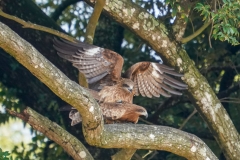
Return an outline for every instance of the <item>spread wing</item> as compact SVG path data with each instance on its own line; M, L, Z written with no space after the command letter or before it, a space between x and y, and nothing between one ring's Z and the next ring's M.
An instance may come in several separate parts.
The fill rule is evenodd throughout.
M140 62L135 64L128 69L125 74L126 77L129 78L134 81L135 85L134 86L135 95L139 95L140 94L145 97L146 96L150 98L153 96L158 98L161 94L162 95L166 97L170 97L171 95L172 94L177 95L181 95L183 94L179 91L176 90L182 90L187 89L187 85L171 77L170 75L178 77L182 77L184 75L175 72L174 69L171 68L162 64L150 62Z
M121 72L124 60L123 59L119 54L110 50L102 48L92 45L84 43L79 41L75 43L67 41L63 39L59 40L58 39L54 39L54 48L56 49L59 56L73 63L73 66L77 68L80 72L84 74L87 79L89 84L92 84L102 79L107 76L111 77L106 79L109 80L113 80L111 81L118 80L121 76Z

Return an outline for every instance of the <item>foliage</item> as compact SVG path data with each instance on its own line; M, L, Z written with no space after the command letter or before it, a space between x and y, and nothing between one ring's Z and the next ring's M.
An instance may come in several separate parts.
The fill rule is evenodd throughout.
M0 147L0 159L3 160L9 160L12 158L9 158L10 154L8 151L3 151Z
M231 87L237 86L239 82L236 77L239 73L240 60L238 47L233 47L222 41L226 41L237 46L239 33L237 29L239 25L239 4L235 1L226 0L216 6L216 12L211 11L215 9L213 4L207 4L206 1L200 1L203 3L198 3L195 8L199 13L192 11L186 31L186 34L190 34L203 25L202 19L207 22L210 18L213 22L213 28L212 35L215 40L212 41L212 48L209 47L208 41L208 35L212 33L210 29L205 30L201 35L184 45L184 46L192 60L209 82L212 88L218 93L227 90ZM114 28L110 29L102 23L102 27L105 31L99 31L105 34L96 34L95 43L114 50L118 50L121 55L123 55L125 61L124 70L134 63L141 61L151 61L160 62L155 53L149 46L130 31L124 28L123 35L118 37L116 41L113 34L117 33L119 28ZM182 97L173 97L169 103L163 106L167 99L163 97L152 99L138 97L134 99L134 103L144 106L149 111L149 118L147 122L159 125L164 125L179 128L194 109L194 106L189 99L191 99L184 93ZM70 34L78 39L82 39L88 20L89 16L92 11L91 7L81 2L67 7L61 15L57 22L60 25ZM38 112L51 119L69 130L76 135L81 135L81 131L79 126L69 127L68 113L59 113L58 108L62 105L57 98L43 93L47 92L45 88L39 88L44 92L39 92L38 87L33 89L32 93L37 95L37 99L36 103L39 105ZM45 138L43 135L36 133L32 143L29 145L29 149L25 155L21 152L17 146L11 151L17 154L19 158L28 158L32 155L44 159L69 159L68 155L65 154L59 146ZM136 1L136 2L160 19L169 24L169 20L174 17L180 12L182 17L187 21L183 8L178 9L181 5L179 1L167 0L163 2L159 0L144 1ZM21 109L25 107L23 103L27 101L22 99L15 94L23 93L26 94L24 90L0 84L0 102L8 108ZM182 130L195 134L206 141L210 144L216 144L206 124L199 114L195 114L187 123ZM234 123L238 130L240 130L239 124L240 120L238 103L233 103L225 102L224 104ZM63 1L59 0L46 0L48 1L36 2L43 11L50 16ZM107 150L91 147L85 144L96 159L110 159L110 154L114 154L116 150L112 149ZM151 159L179 159L179 157L170 153L159 151L155 151L158 153ZM12 72L19 72L17 69L20 65L16 62L11 63ZM239 91L234 91L227 96L237 99L239 98ZM0 124L8 121L9 116L2 114L5 116L0 115ZM219 156L222 151L214 145L210 148ZM120 49L116 49L110 45L109 41L119 42L118 45ZM143 155L148 151L138 150L137 155ZM6 84L8 73L4 73L7 75L0 81ZM36 83L36 86L40 86L40 83L30 79L28 83ZM230 72L233 76L223 76ZM3 153L7 156L5 152L0 152L0 158ZM83 137L78 137L84 142ZM138 123L144 123L147 121L141 121ZM198 16L200 12L202 17ZM69 70L73 70L72 66ZM112 19L107 20L112 21Z
M165 2L170 8L171 6L171 15L173 18L177 16L177 14L180 14L180 17L186 21L189 19L187 17L189 16L184 12L189 9L191 8L185 8L185 7L181 5L180 1L170 0L166 0Z
M16 98L16 90L18 89L14 88L9 88L5 87L0 81L0 108L2 109L2 113L0 110L0 124L3 123L7 122L8 121L10 117L6 115L6 111L4 109L5 106L7 106L7 108L12 109L10 108L15 109L17 109L21 107L21 104L19 104L19 100L20 99Z
M227 0L223 0L223 3L217 2L220 4L208 5L202 3L198 3L195 8L197 11L201 12L202 17L203 15L203 20L206 21L212 20L213 22L213 30L212 34L213 38L218 39L221 41L227 41L232 44L234 45L238 45L239 43L239 30L238 32L240 17L240 13L239 9L240 5L238 1Z

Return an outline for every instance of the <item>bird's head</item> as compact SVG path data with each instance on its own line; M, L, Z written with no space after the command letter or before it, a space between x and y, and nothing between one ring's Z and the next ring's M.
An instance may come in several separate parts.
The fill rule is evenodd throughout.
M134 82L132 80L128 79L123 79L122 84L122 88L126 90L127 91L132 93L134 90Z

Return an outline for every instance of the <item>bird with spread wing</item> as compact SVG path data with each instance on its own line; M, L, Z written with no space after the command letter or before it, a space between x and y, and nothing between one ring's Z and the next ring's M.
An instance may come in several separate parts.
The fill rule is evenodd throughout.
M54 38L54 48L56 49L59 56L73 63L73 66L77 68L80 72L84 74L89 84L89 88L95 91L99 91L98 98L102 110L105 111L110 110L109 106L111 105L111 110L124 110L123 118L125 115L136 115L137 119L128 121L136 123L140 115L146 115L143 107L139 106L132 104L133 96L141 94L142 96L151 98L154 97L159 97L162 95L169 98L171 94L178 95L183 95L179 90L183 90L187 89L187 85L171 77L171 76L182 77L183 75L175 72L172 68L162 64L151 62L140 62L133 65L124 73L122 75L123 60L122 56L113 51L89 44L84 43L79 41L75 43L67 41L63 39L59 40ZM128 114L131 105L132 105L131 114ZM114 104L117 106L121 106L120 109L116 107L114 108ZM110 118L114 121L118 121L116 118ZM121 117L115 115L122 122ZM124 122L130 119L125 118ZM102 114L106 118L105 112ZM124 102L122 105L118 102ZM137 112L133 112L134 109ZM114 114L110 116L114 117ZM125 108L124 106L129 106ZM145 114L138 114L143 113Z
M113 51L88 44L82 42L78 42L74 43L61 39L62 40L54 39L54 48L56 49L59 56L73 63L73 66L77 68L80 72L84 74L89 84L90 88L94 90L99 91L100 101L105 102L115 102L120 100L132 103L133 97L134 95L138 95L140 94L145 97L146 96L150 98L154 97L158 97L162 95L169 98L171 94L178 95L183 95L179 90L183 90L187 89L187 85L171 77L170 75L178 77L182 77L183 75L175 72L172 68L162 64L151 62L140 62L133 65L122 75L123 60L122 56Z

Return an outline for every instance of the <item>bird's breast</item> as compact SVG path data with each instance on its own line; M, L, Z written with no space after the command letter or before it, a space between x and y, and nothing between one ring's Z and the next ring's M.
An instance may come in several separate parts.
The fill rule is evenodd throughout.
M124 101L130 103L132 103L133 97L133 93L129 92L124 89L120 87L112 86L108 86L104 87L99 93L100 99L102 102L111 102Z

